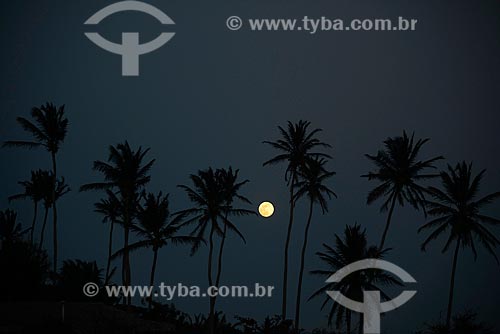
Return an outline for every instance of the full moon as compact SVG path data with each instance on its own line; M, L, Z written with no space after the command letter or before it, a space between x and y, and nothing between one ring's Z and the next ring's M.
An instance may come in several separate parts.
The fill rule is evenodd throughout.
M262 216L266 218L272 216L274 212L274 207L272 203L268 202L262 202L259 206L258 210L261 216Z

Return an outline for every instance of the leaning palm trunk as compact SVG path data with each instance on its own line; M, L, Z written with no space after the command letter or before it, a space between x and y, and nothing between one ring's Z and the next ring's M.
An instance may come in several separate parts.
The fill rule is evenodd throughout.
M215 222L212 222L211 230L209 240L209 244L208 267L208 279L209 287L213 286L212 269L212 262L214 243L213 241L214 227ZM209 332L210 334L214 334L215 332L215 321L214 317L215 303L215 298L211 296L210 295L209 308L209 319L208 317Z
M396 202L397 197L396 194L395 194L392 200L391 206L389 211L387 219L386 224L381 241L379 248L381 250L383 249L388 232L389 228L391 222L394 209Z
M110 222L110 228L108 244L108 254L106 270L105 282L104 285L107 285L109 281L110 277L111 264L112 252L113 231L114 227L114 222L112 219Z
M294 196L293 191L295 184L295 173L292 173L291 177L290 192L290 206L289 221L285 245L284 261L283 282L282 310L281 316L282 320L286 320L287 306L287 292L288 270L288 255L289 247L291 236L293 222L294 212Z
M48 209L49 208L45 207L44 220L42 226L40 238L39 249L39 251L41 251L43 247L44 237L45 229L47 221L48 215Z
M150 280L150 287L153 287L154 285L155 274L157 262L158 254L158 248L154 247L153 250L154 256L153 254L153 259L151 271ZM152 294L149 298L148 305L148 309L151 310L152 306L152 301L153 297Z
M53 272L57 272L58 247L57 228L57 217L56 194L57 176L56 157L53 151L51 154L53 169L54 184L52 191L52 198L53 220L53 263Z
M454 291L455 278L457 263L460 244L460 239L458 239L457 242L453 260L451 279L450 285L449 298L447 312L446 328L450 330L452 312L452 308Z
M298 333L300 332L300 318L301 296L302 285L303 279L303 275L305 263L305 256L307 247L308 237L310 227L312 219L313 211L313 200L310 201L309 214L307 224L305 230L304 238L301 255L301 261L299 275L297 291L296 303L295 322L295 327Z
M34 233L35 227L38 211L38 202L35 201L34 204L34 208L33 217L30 234L30 242L33 246L34 240Z

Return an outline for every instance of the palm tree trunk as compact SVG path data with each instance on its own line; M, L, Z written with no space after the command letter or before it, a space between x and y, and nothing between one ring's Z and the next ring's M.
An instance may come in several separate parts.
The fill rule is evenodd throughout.
M52 152L51 155L53 168L54 184L52 194L52 198L53 220L53 261L53 269L54 273L57 272L58 249L57 228L57 217L56 194L57 176L56 157L55 152Z
M359 313L359 319L358 330L358 334L363 334L363 313Z
M346 312L346 320L347 330L347 334L351 334L351 312L352 311L348 310Z
M311 224L313 212L313 200L310 201L309 214L307 224L305 230L301 256L301 261L299 275L297 291L296 303L295 322L295 327L298 333L300 331L300 317L301 295L302 285L304 268L305 264L305 257L307 246L309 230Z
M384 246L387 235L391 221L393 213L397 198L396 194L394 194L391 205L388 215L385 228L383 234L379 248L379 250L382 250Z
M212 223L209 240L209 244L208 267L208 277L209 289L212 285L213 287L212 268L212 262L214 243L213 241L214 227L215 222L213 221ZM209 328L209 332L210 334L214 334L215 332L214 314L215 306L215 298L211 296L210 295L209 306L209 316L208 320Z
M48 215L48 209L49 208L45 207L44 219L41 231L40 241L39 246L39 251L41 251L43 246L44 236L45 229L47 221Z
M34 240L34 233L37 216L38 207L38 203L36 200L34 203L34 210L33 217L30 234L30 241L33 246Z
M155 247L153 250L154 253L152 265L150 279L150 287L153 287L154 285L155 272L157 263L158 251L157 247L156 249ZM148 309L151 310L152 306L152 301L153 297L152 294L149 298L149 300Z
M219 251L217 272L215 284L217 286L219 286L222 269L223 250L224 248L227 230L227 225L228 224L224 223L223 233ZM226 211L225 218L227 221L228 214Z
M452 308L454 291L455 278L457 263L460 244L460 239L458 239L457 242L453 260L451 279L450 285L449 298L447 312L447 316L446 325L447 329L450 329L452 312Z
M108 246L108 254L106 270L105 282L104 285L107 285L109 281L110 277L109 278L111 265L112 249L113 232L114 226L114 222L112 219L110 222L110 228Z
M285 245L284 261L283 282L282 310L281 315L282 320L286 320L287 306L287 292L288 270L288 255L289 247L291 236L293 222L294 212L294 196L293 191L295 183L295 173L292 173L291 177L290 192L290 206L289 221Z
M122 284L125 286L130 286L131 282L130 260L129 255L129 248L128 250L129 243L130 227L132 223L130 208L131 206L130 199L130 195L127 193L123 199L124 205L123 221L124 225L124 242L122 262ZM131 296L127 296L123 303L129 307L131 304Z

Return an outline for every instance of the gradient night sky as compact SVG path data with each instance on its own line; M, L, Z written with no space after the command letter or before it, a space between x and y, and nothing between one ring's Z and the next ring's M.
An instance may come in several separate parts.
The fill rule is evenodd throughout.
M74 190L60 201L60 258L95 260L104 268L108 228L92 210L101 193L78 193L81 184L100 180L100 175L90 170L94 159L106 160L108 146L127 139L133 147L151 147L150 158L156 158L149 190L171 192L171 210L186 208L188 199L175 185L188 182L188 174L209 166L220 167L231 165L241 170L241 176L252 180L244 191L256 206L264 199L276 203L276 213L271 219L247 218L236 221L249 242L245 246L234 236L228 241L222 283L230 285L261 283L281 288L282 252L287 221L287 194L283 178L284 166L263 168L261 163L276 153L260 142L278 137L276 126L306 118L325 130L320 137L333 146L331 167L338 173L331 184L340 198L331 202L329 215L317 215L311 230L307 270L316 269L320 265L314 255L323 242L332 243L334 234L342 232L345 225L357 222L367 228L371 244L379 241L386 215L378 214L379 205L365 206L366 193L375 185L359 177L372 167L362 154L375 153L387 136L399 135L404 129L432 139L423 151L422 158L443 154L451 164L463 159L488 170L482 190L485 194L500 189L500 159L498 153L500 115L500 4L496 1L226 1L149 1L174 19L176 36L164 47L140 58L140 77L122 78L120 57L104 51L85 38L83 21L112 1L18 0L0 3L1 65L0 140L27 138L15 121L16 115L28 116L31 107L50 101L65 105L71 128L59 157L59 170ZM452 255L439 253L444 240L438 241L423 255L418 248L424 237L415 233L425 217L409 208L397 208L387 245L394 248L387 259L403 267L417 279L419 293L407 305L384 316L381 326L391 333L408 333L427 321L437 319L446 306ZM303 32L271 32L229 31L225 26L225 19L233 14L246 18L294 18L327 16L333 18L415 18L419 20L416 32L324 32L313 35ZM500 267L482 250L477 262L465 252L458 262L455 310L474 309L486 320L500 328L497 302L492 298L500 295ZM0 150L0 208L17 208L22 224L30 224L32 206L27 202L8 203L6 197L21 190L15 181L27 178L31 169L50 167L46 151ZM187 247L161 249L156 280L171 284L206 284L206 247L190 259ZM149 41L163 30L157 21L142 13L122 13L108 17L95 29L111 40L120 41L122 31L140 31L142 41ZM280 311L281 295L279 290L272 299L218 299L218 306L231 317L235 314L260 318ZM306 211L300 204L293 236L289 310L294 306L299 254ZM147 284L152 254L147 250L133 254L133 284ZM322 299L303 304L303 325L309 328L326 325L325 313L318 310ZM190 313L207 312L209 300L179 299L174 301L179 308ZM305 299L324 282L306 274L303 291ZM498 203L488 209L488 214L500 216Z

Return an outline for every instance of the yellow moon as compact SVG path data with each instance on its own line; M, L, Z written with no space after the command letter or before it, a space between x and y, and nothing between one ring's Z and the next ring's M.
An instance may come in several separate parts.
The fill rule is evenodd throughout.
M268 202L262 202L259 206L258 210L261 216L267 218L273 215L274 211L274 207L272 203Z

